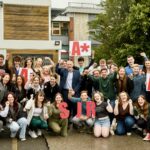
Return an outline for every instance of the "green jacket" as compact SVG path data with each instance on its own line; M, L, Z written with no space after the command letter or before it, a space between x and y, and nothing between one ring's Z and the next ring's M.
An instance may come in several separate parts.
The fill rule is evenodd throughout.
M48 110L49 120L60 120L61 119L60 116L60 110L56 107L54 103L52 103L49 107L48 105Z
M92 79L95 84L99 84L99 91L103 93L105 100L107 99L114 100L116 99L115 84L115 82L117 78L117 72L114 73L109 75L105 78L99 77L100 78L96 78L92 76L87 76Z
M134 107L134 114L135 118L140 119L138 118L142 118L147 119L147 117L150 117L150 106L149 104L147 111L147 116L145 118L143 110L135 106Z

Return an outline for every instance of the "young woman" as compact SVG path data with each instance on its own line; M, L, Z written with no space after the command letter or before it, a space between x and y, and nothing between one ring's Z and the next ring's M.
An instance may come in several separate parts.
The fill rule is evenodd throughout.
M33 70L33 61L31 57L27 57L29 58L26 58L25 62L24 69L27 69L27 75L26 80L29 81L30 79L30 73L31 75L34 71Z
M48 122L49 128L51 128L52 129L54 133L60 134L65 137L67 136L68 120L68 118L64 119L60 117L61 110L59 110L59 107L60 105L63 101L62 95L59 93L57 93L55 97L54 103L53 103L48 107L48 111L49 117Z
M42 58L37 58L36 62L35 63L34 72L38 75L40 76L40 72L42 71L42 66L43 62Z
M50 76L52 75L52 73L51 69L47 66L43 66L43 69L40 75L41 75L42 80L43 78L44 83L51 81L50 80Z
M24 89L25 81L24 83L24 78L20 75L18 75L16 79L16 84L13 85L11 90L15 95L19 103L26 97L26 90Z
M30 85L29 86L27 89L27 98L30 99L33 94L33 98L35 96L38 91L42 90L42 87L40 85L40 77L38 76L34 76L33 81L34 82Z
M127 76L126 76L125 72L125 68L124 67L120 67L118 71L118 76L116 82L116 89L117 93L119 93L123 91L128 92L126 93L130 94L133 88L133 81Z
M23 110L21 106L17 101L14 94L11 92L9 92L6 97L6 101L10 102L9 103L9 110L6 121L7 123L8 128L10 129L11 133L10 137L13 138L15 137L18 131L20 132L19 137L21 141L27 140L26 139L25 135L26 133L27 121L26 116L26 112L23 112Z
M43 70L41 71L41 74L40 74L43 81L44 81L45 84L45 83L50 81L50 76L53 74L52 69L55 66L54 62L52 60L50 57L45 57L45 61L48 60L49 63L48 64L46 64L46 61L45 64L43 65ZM50 64L49 64L50 63Z
M42 135L41 129L46 129L48 126L46 121L48 118L47 107L45 101L44 93L42 91L38 91L36 94L35 99L30 99L27 103L25 107L25 111L26 110L28 114L27 118L28 124L30 129L29 134L32 138L37 138L37 137Z
M52 103L53 103L55 99L55 95L60 92L60 89L58 85L56 79L57 81L57 76L56 75L52 75L50 78L50 81L45 83L44 86L44 92L47 100L51 102Z
M150 82L150 60L146 60L148 61L145 61L145 68L146 82L146 99L150 104L150 84L149 86Z
M5 97L7 92L10 91L10 75L9 74L5 74L2 78L2 79L0 83L0 102L5 99L3 98Z
M143 130L143 135L145 130L146 132L147 130L147 134L146 137L142 140L150 140L150 106L143 95L140 95L138 98L138 99L134 107L134 114L136 121L137 126Z
M10 102L6 101L4 110L1 104L0 107L0 133L2 131L3 127L3 123L5 119L3 118L7 117L9 109L9 103Z
M130 99L129 98L128 94L125 92L121 92L120 94L119 92L119 96L118 100L115 101L114 115L116 116L117 121L116 134L119 135L123 135L128 134L126 135L131 135L132 126L134 125L135 121L133 117L133 109L132 100Z
M110 124L109 113L112 113L113 111L113 109L109 102L110 101L106 102L102 101L104 100L104 97L102 93L96 92L94 94L94 99L96 103L96 109L95 107L96 113L94 127L94 136L96 137L100 137L100 136L104 137L108 137L109 135L110 128Z

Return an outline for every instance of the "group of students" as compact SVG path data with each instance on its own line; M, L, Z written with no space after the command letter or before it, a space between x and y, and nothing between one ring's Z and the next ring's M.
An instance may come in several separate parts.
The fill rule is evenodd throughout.
M10 56L8 54L4 63L4 56L0 54L0 134L2 134L2 130L6 127L10 129L10 137L14 138L19 131L19 139L22 141L26 140L26 134L28 133L32 138L36 138L42 135L42 128L50 132L66 137L72 124L75 129L79 132L84 132L94 134L95 137L107 137L110 135L131 135L133 130L140 131L143 137L143 140L150 141L150 104L149 106L150 98L150 62L145 53L141 53L141 56L144 57L144 65L134 64L134 56L128 56L127 59L128 66L124 67L119 67L111 60L106 61L105 59L101 59L98 66L92 57L90 64L86 67L84 67L84 57L78 57L78 67L74 65L72 60L61 60L56 64L48 57L45 58L49 63L44 64L42 58L37 58L34 63L31 57L26 58L24 66L21 66L22 62L22 58L16 55L13 59L13 65L9 67L8 60ZM60 116L66 112L62 110L66 110L69 112L67 117L62 117Z

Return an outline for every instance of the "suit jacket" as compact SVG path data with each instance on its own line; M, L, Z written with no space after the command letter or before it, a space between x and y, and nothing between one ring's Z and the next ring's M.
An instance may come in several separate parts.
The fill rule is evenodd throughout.
M59 64L57 64L56 67L56 74L57 72L60 76L60 88L61 90L65 88L63 87L65 86L68 74L68 70L65 68L59 68ZM78 92L80 88L81 77L80 74L79 70L73 70L73 76L72 87L75 92Z

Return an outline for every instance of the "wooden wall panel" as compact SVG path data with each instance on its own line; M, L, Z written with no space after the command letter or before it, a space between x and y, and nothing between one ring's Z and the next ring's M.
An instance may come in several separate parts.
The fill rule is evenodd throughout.
M19 54L23 55L24 54L29 56L27 57L33 57L30 55L35 54L33 55L38 55L39 58L41 54L42 56L43 54L48 55L52 55L53 60L56 64L58 61L58 50L35 50L29 49L31 50L22 49L18 50L20 49L15 50L17 49L7 49L7 51L10 55L9 63L10 67L12 65L13 57L11 56L16 55L21 55Z
M49 33L48 29L49 25L49 20L48 18L49 14L48 7L44 6L31 6L15 5L5 4L4 7L4 39L21 40L49 40Z

